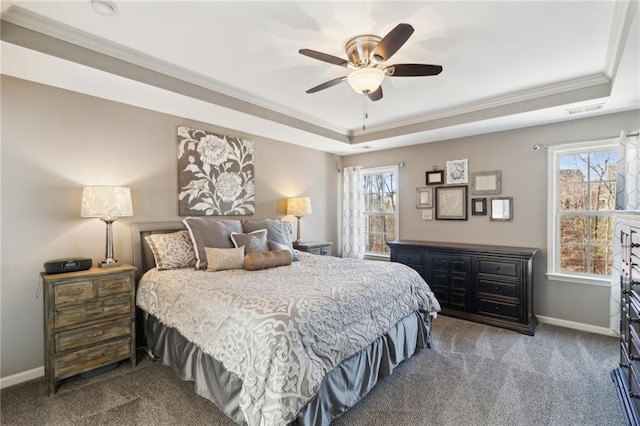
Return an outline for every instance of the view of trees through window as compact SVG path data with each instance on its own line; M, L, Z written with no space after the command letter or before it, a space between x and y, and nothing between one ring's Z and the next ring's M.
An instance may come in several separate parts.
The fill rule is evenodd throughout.
M394 240L396 229L397 189L397 176L395 171L388 170L368 173L364 173L365 218L365 252L375 254L390 254L386 241Z
M594 151L559 155L558 194L560 249L560 269L565 272L610 275L613 253L613 233L614 219L610 212L615 209L617 156L617 151Z

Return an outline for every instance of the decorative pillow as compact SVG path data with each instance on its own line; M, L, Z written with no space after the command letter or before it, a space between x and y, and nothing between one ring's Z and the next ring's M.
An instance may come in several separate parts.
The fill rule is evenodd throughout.
M242 224L244 232L250 232L262 229L267 229L267 240L286 245L290 248L293 256L293 260L296 261L300 259L297 253L293 248L292 239L292 227L290 222L284 221L277 219L267 219L255 220L244 220Z
M216 219L195 217L186 217L183 221L190 235L194 248L196 261L195 266L196 269L207 269L207 261L204 249L205 247L220 248L233 248L234 246L230 238L232 232L242 233L241 221L237 220Z
M231 232L231 240L236 248L241 246L245 246L245 253L264 252L269 250L267 243L267 230L263 229L247 233L239 233Z
M269 250L271 251L282 250L286 250L290 252L292 256L292 260L299 260L299 256L297 254L294 249L290 248L288 245L279 243L274 241L268 240L267 242Z
M188 267L193 267L195 263L195 258L194 249L188 231L184 230L179 232L151 234L146 236L145 239L154 256L156 267L160 270L174 269Z
M234 269L242 269L244 261L244 247L234 248L217 248L205 247L204 249L207 260L207 272Z
M244 258L244 268L247 270L256 270L288 265L292 264L292 253L288 250L274 250L276 251L248 253Z

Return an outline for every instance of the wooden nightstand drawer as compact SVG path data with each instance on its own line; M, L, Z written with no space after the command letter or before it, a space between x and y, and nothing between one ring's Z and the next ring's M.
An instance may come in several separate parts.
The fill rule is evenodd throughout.
M132 306L129 295L123 295L98 301L65 308L56 309L54 316L54 322L55 328L61 328L69 326L98 320L114 316L131 314Z
M307 252L311 254L320 255L331 255L332 246L332 242L313 242L297 243L293 242L293 248L300 251Z
M132 328L130 317L115 321L103 323L96 325L55 334L55 352L58 353L105 341L121 336L127 336L131 334Z
M54 291L54 296L55 306L59 306L72 303L77 303L90 300L94 298L93 284L93 280L83 280L81 281L77 281L56 285Z
M62 356L56 357L54 364L54 372L56 377L63 378L91 370L127 357L131 355L131 337L118 340L82 350L76 351Z
M120 275L115 277L103 278L98 279L98 296L101 297L114 294L130 292L132 288L132 284L131 280L129 276L124 276Z

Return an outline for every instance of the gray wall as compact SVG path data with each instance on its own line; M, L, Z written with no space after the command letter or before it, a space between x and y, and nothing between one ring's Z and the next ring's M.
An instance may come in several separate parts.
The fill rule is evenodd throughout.
M302 219L302 237L306 240L337 241L336 191L338 159L333 155L206 124L188 120L8 77L2 76L1 122L1 314L1 378L43 366L43 338L42 293L38 286L40 273L46 260L74 256L91 257L95 263L104 258L105 226L100 220L79 217L82 187L91 184L127 185L132 189L134 217L121 219L114 224L115 254L120 261L132 262L130 225L131 221L153 221L180 220L177 210L177 157L176 126L182 125L249 138L255 142L256 218L281 217L295 222L295 218L285 215L285 197L305 195L312 198L313 214Z
M534 312L538 315L607 328L609 324L609 288L604 287L546 280L547 248L547 150L533 151L532 146L538 143L548 144L589 140L617 135L621 130L634 131L640 128L640 110L628 112L502 132L343 157L342 167L355 166L371 167L405 162L405 167L399 169L399 199L400 213L399 239L406 239L518 246L539 248L534 269ZM425 172L435 166L444 170L447 160L468 159L470 172L502 170L502 196L512 196L514 200L514 217L512 222L491 222L487 216L472 216L469 211L468 221L421 220L421 211L415 208L415 188L425 186Z

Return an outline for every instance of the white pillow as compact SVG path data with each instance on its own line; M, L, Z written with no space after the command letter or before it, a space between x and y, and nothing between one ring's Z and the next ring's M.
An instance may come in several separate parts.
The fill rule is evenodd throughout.
M187 267L193 267L195 264L195 253L188 230L169 233L148 234L145 239L154 256L157 269L161 270L182 268Z
M207 261L207 267L206 271L210 272L215 271L234 269L243 269L245 252L244 246L237 248L217 248L205 247L204 249Z

